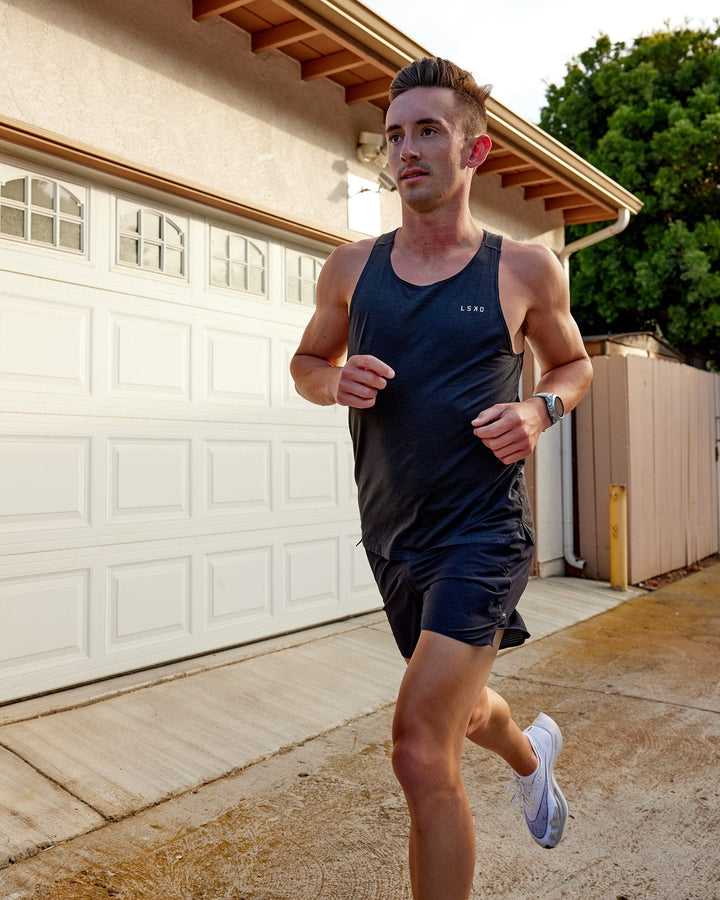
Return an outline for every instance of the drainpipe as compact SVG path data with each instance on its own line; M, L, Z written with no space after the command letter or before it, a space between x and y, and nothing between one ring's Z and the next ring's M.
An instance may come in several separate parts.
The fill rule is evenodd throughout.
M561 420L562 497L563 515L563 541L565 561L574 568L584 570L586 566L586 561L576 556L574 548L574 525L572 461L572 422L570 413ZM607 239L625 230L630 220L630 210L624 207L619 210L618 219L609 226L565 246L558 255L569 281L569 260L574 253Z

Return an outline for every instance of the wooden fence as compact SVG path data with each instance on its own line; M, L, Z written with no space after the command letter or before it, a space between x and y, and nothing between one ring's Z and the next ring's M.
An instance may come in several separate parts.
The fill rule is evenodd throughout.
M628 492L628 574L631 584L676 569L718 552L718 465L716 455L716 396L718 376L676 362L632 356L594 356L594 380L590 391L575 411L577 476L577 535L580 556L586 560L589 578L610 579L609 490L610 484L625 484Z

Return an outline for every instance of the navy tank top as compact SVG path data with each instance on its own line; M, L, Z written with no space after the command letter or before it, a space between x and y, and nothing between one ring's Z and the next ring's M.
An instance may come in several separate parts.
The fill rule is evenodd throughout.
M431 285L414 285L399 278L390 265L395 231L378 238L355 288L349 310L348 355L373 354L396 372L370 409L349 408L349 424L354 450L363 543L367 550L390 559L401 559L426 549L472 542L489 535L506 536L508 541L534 539L522 462L504 466L473 433L471 421L481 411L496 403L517 401L523 354L515 354L499 300L498 275L502 237L485 232L479 250L461 272Z

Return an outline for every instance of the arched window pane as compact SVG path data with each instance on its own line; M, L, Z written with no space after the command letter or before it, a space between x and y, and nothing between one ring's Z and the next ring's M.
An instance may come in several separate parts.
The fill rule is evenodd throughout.
M31 184L31 202L33 206L49 209L55 209L55 184L48 181L37 179L32 179Z
M162 219L160 215L146 211L143 211L142 220L142 227L143 235L145 238L162 239L162 232L161 227Z
M82 206L75 196L61 186L59 189L59 209L61 213L77 217L82 217Z
M264 267L265 258L262 249L252 242L248 241L247 246L248 250L247 255L247 261L250 265Z
M0 186L0 196L22 203L26 202L25 201L26 178L18 178L6 182Z

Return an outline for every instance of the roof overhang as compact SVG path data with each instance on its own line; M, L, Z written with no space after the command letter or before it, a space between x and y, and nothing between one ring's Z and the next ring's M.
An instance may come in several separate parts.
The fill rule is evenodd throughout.
M347 104L369 102L385 110L388 105L387 95L390 83L396 72L414 59L434 55L355 0L193 0L192 15L198 23L219 16L250 35L253 52L281 51L299 63L301 79L328 78L343 87ZM562 212L565 225L613 220L624 207L636 214L643 205L639 199L536 126L519 116L491 97L488 102L489 132L493 142L491 154L477 175L482 179L494 174L500 175L503 188L522 187L525 200L542 200L546 210Z

